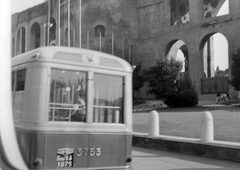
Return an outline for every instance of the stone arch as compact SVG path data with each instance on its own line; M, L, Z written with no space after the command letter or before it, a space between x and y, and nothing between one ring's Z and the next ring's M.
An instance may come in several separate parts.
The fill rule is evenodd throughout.
M228 58L229 58L228 53L228 45L227 38L221 33L217 32L213 32L204 36L201 41L199 47L200 55L201 53L202 67L203 71L202 78L208 78L217 76L217 67L219 66L217 61L225 61L225 67L222 67L223 71L229 67ZM220 57L218 51L222 50L224 51ZM220 42L220 41L224 41L224 43ZM219 41L219 37L221 37ZM219 44L221 45L219 48ZM225 71L228 72L228 71L229 70ZM224 55L226 56L221 56ZM227 72L226 75L228 74Z
M173 39L175 40L170 41L167 45L165 49L165 55L167 59L174 58L178 60L182 61L183 65L183 68L181 72L183 73L187 73L188 71L189 66L188 57L189 59L188 49L186 43L184 41L177 39Z
M36 22L31 26L30 33L30 50L40 47L40 45L41 39L40 41L41 35L41 31L40 26L38 22Z
M22 27L18 30L17 34L17 38L16 43L17 47L16 45L16 53L19 54L23 53L25 52L26 40L25 41L26 35L26 29L23 27Z

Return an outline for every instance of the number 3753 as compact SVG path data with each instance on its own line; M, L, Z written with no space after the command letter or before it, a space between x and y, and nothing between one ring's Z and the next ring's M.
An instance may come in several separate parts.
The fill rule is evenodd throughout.
M94 156L100 156L101 154L101 148L77 148L77 156L87 156L85 155Z

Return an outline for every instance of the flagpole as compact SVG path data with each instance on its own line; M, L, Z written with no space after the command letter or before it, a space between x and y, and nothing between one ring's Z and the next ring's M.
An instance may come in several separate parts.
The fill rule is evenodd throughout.
M22 26L20 29L20 41L19 45L20 51L20 55L22 52Z
M58 2L58 45L61 46L61 31L60 24L61 20L60 15L61 1L62 0L58 0L59 4Z
M48 0L48 16L47 29L47 46L49 46L50 36L50 0Z
M46 46L46 24L47 26L46 22L43 26L44 28L44 44L42 45Z
M81 49L81 0L79 0L79 46Z
M114 55L114 33L112 31L112 55Z
M123 49L122 53L123 57L122 55L123 59L125 59L124 56L124 49L125 51L124 47L125 49L124 44L125 38L123 33L123 38L122 51Z
M87 49L89 49L89 29L87 32Z
M26 24L25 29L25 52L27 52L28 48L28 36L27 38L28 33L27 35L28 30L28 26Z
M75 47L75 28L73 31L73 47Z
M18 55L17 54L17 31L15 31L15 42L14 46L15 50L15 55L14 56Z
M101 31L98 32L100 32L99 35L100 38L99 39L100 43L99 41L100 47L100 53L101 51Z
M70 47L70 0L68 0L68 47Z

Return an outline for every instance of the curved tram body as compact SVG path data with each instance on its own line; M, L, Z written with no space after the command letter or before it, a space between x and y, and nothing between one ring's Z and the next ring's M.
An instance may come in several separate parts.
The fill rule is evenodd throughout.
M12 81L13 113L16 132L19 145L22 155L29 169L120 169L131 169L132 109L132 68L125 60L106 54L94 51L79 49L60 47L43 47L12 58Z

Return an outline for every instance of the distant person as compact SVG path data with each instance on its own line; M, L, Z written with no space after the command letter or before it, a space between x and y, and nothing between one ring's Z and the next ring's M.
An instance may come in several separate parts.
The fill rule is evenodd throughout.
M221 94L219 93L217 93L216 98L216 104L220 103L221 99Z

